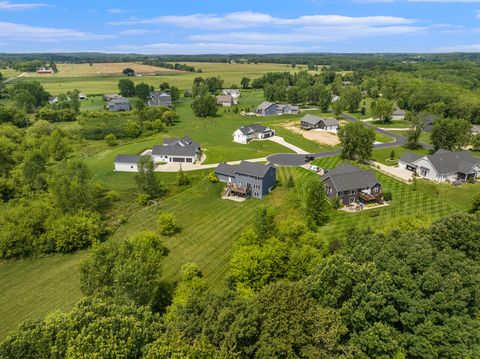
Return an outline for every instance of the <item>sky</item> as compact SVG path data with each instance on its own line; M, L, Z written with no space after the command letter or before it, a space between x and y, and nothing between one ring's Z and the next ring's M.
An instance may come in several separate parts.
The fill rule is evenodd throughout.
M41 0L35 1L0 0L0 52L69 52L92 51L112 53L173 54L224 54L312 52L361 53L378 52L480 52L480 0L340 0L334 1L312 0L245 0L231 1L209 0L127 1L93 0L71 1Z

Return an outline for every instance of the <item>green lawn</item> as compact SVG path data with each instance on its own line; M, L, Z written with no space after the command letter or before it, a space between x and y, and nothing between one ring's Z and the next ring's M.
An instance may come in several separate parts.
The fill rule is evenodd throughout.
M382 143L386 143L393 142L394 140L393 138L384 134L380 133L376 133L375 140L378 142Z
M372 155L372 159L378 162L388 165L395 166L396 164L389 161L392 150L394 151L395 157L396 160L400 159L406 152L411 152L416 153L420 155L428 155L431 151L423 148L412 150L406 148L401 146L396 146L398 147L386 148L374 149Z
M383 121L375 121L367 122L377 127L386 128L403 128L408 129L410 125L409 122L408 122L404 120L395 120L388 123L383 123Z
M16 329L21 322L27 319L34 319L39 318L54 310L68 310L80 299L81 295L79 288L77 265L85 255L84 251L73 254L52 256L34 259L5 261L0 261L0 319L0 341L9 333Z

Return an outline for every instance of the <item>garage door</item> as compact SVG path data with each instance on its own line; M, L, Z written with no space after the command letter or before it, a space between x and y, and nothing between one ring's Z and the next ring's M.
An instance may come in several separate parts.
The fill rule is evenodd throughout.
M185 158L179 157L174 157L172 158L173 162L185 162Z

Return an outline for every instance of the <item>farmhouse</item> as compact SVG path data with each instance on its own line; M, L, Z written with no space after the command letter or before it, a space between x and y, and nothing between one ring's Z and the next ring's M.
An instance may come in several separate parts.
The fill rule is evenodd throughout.
M121 97L117 97L108 102L107 105L108 110L112 112L119 112L128 111L130 110L130 106L129 101L127 98Z
M152 156L155 163L164 162L187 163L194 163L201 160L201 145L186 136L182 138L165 138L163 141L163 145L154 146L152 152Z
M345 205L356 203L380 202L383 200L382 187L373 172L356 167L349 164L342 164L334 169L326 172L322 178L327 196L331 198L339 197Z
M222 95L217 97L217 104L220 106L226 107L230 107L238 103L237 102L231 95Z
M438 150L435 154L431 155L423 156L408 152L399 160L399 167L413 172L419 176L433 181L444 182L457 182L474 181L480 177L480 158L475 157L466 151L454 151Z
M399 108L397 108L392 114L392 120L401 120L405 119L406 113L406 111Z
M138 172L138 164L142 156L138 155L117 155L114 161L115 169L115 171L122 172Z
M170 107L172 106L172 102L171 95L165 92L161 91L154 91L150 93L150 98L148 101L149 106L153 106Z
M48 99L48 103L50 104L54 104L58 103L58 97L56 96L50 96Z
M249 143L251 140L260 139L266 139L271 137L275 135L275 131L265 126L258 124L249 125L243 126L236 130L233 134L233 141L238 143L245 144Z
M241 93L239 89L223 89L222 91L222 95L226 96L230 96L234 98L236 101L241 95Z
M263 198L273 189L276 184L276 167L270 164L266 165L243 161L238 165L233 166L225 163L219 164L215 171L216 175L221 182L227 183L227 186L224 195L226 197L232 196L245 198L252 197L259 199Z
M121 97L120 95L116 94L104 94L103 96L104 100L108 102L108 101L112 101L114 99Z
M41 67L36 70L37 75L38 74L54 74L55 72L53 68L51 68Z
M80 100L86 100L88 96L86 95L88 94L83 93L79 93L79 94L78 96Z
M300 124L301 128L306 130L315 129L320 129L330 131L337 131L339 128L339 123L336 119L332 118L323 118L309 114L306 114L301 120Z

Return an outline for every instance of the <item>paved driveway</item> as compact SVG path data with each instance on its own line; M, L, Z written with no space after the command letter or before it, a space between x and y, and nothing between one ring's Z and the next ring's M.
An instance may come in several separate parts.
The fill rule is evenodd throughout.
M177 172L181 169L186 172L190 171L194 171L206 169L212 169L217 167L220 163L208 164L204 164L182 163L176 163L170 162L168 163L159 165L155 168L155 172ZM266 157L261 158L252 159L244 160L251 162L268 162ZM231 161L226 163L231 165L235 165L240 164L241 161Z
M285 140L283 137L278 136L274 136L267 139L274 142L275 142L279 144L292 150L298 154L306 154L309 153L300 148L286 141Z

